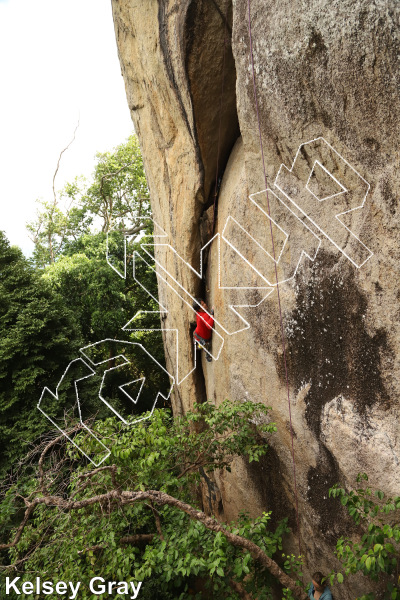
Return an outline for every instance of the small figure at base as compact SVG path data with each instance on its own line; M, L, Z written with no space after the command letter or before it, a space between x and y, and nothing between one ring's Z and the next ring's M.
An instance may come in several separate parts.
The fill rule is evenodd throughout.
M214 318L213 320L214 309L208 309L207 304L202 299L198 299L193 303L193 308L196 312L196 328L193 334L193 337L196 344L197 348L205 350L205 355L208 362L212 362L212 357L210 354L210 346L213 324L214 326Z
M325 577L322 573L317 571L313 574L312 579L308 593L309 598L313 600L333 600L331 592L325 581Z

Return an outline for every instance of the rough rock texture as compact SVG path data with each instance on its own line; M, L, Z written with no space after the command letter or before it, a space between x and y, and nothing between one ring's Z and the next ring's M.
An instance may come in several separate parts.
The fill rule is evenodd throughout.
M338 536L349 531L349 524L337 504L327 498L329 486L338 481L351 486L358 471L368 471L372 483L390 493L399 493L400 473L399 394L400 390L399 247L399 75L399 3L395 0L279 0L250 0L256 87L267 181L271 191L266 195L252 76L246 0L129 0L112 0L116 36L132 119L142 147L155 221L163 227L180 258L165 247L155 247L156 258L169 274L159 280L160 302L169 311L162 327L179 330L178 366L175 333L164 331L168 367L183 382L175 386L173 405L176 412L186 411L195 401L251 398L268 404L279 429L267 458L257 467L237 461L231 474L218 478L209 487L216 515L231 519L243 507L255 514L270 508L278 518L287 514L306 557L308 569L329 570L334 564L332 549ZM192 295L204 294L210 305L215 305L216 323L212 353L219 360L194 366L189 324L193 317L185 292L175 293L171 275ZM348 600L369 589L365 581L355 580L339 591ZM184 261L199 270L200 248L212 238L213 230L220 235L205 251L202 279ZM293 436L300 528L296 525L292 443ZM302 148L292 174L289 170L301 145L322 136L334 150L321 141ZM292 275L300 257L302 262L293 278L279 285L280 307L275 283ZM345 229L334 216L361 205L367 193L364 207L341 217ZM230 305L253 305L239 310L249 327L230 309ZM281 311L286 355L287 379L280 323ZM219 185L218 212L214 217L215 190ZM280 259L275 273L273 256ZM287 197L299 199L295 207ZM258 207L248 197L254 193ZM273 185L281 165L280 179Z

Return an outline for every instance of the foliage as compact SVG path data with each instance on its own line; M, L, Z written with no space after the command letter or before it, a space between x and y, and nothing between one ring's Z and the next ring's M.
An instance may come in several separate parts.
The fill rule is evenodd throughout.
M64 251L66 246L88 232L93 221L93 217L89 215L79 200L83 197L86 184L84 177L79 177L72 183L68 183L60 193L59 198L55 195L51 201L37 200L37 213L35 219L26 225L30 237L34 244L33 260L36 266L41 267L55 262Z
M131 343L141 344L163 368L165 364L164 350L160 326L160 317L158 313L158 305L129 274L126 279L119 277L106 262L106 236L102 233L84 237L80 241L82 253L61 256L53 265L46 267L43 277L57 293L61 295L66 307L72 309L86 345L96 342L98 350L102 349L102 360L107 362L108 369L115 366L115 361L109 361L111 356L116 356L107 340L127 340L117 353L122 353L130 362L129 371L131 376L120 381L126 374L119 370L109 373L107 395L114 406L127 398L118 389L119 385L145 377L146 383L134 412L150 410L158 391L167 392L169 385L165 381L164 372L138 346ZM136 275L156 299L158 294L155 272L142 261L136 267ZM113 231L109 236L108 245L116 257L120 254L123 233ZM136 315L139 316L130 323L132 328L148 328L156 331L125 332L122 327ZM91 405L96 413L99 409L99 404L92 399ZM144 306L148 312L138 314ZM138 249L138 243L131 248Z
M159 305L129 276L124 280L111 269L106 260L106 232L92 233L93 228L104 222L106 201L108 226L118 229L109 233L108 246L114 260L124 260L122 228L131 226L129 218L149 216L148 192L137 138L132 136L112 152L98 154L93 183L89 186L83 178L77 178L56 195L53 182L54 198L52 202L42 202L37 221L27 226L35 240L35 250L31 266L17 248L10 248L5 238L0 239L0 324L2 340L0 351L0 377L1 385L0 432L3 441L0 462L0 475L27 450L28 444L49 427L49 423L35 407L45 385L54 390L69 362L79 356L79 347L107 338L122 338L132 341L140 341L152 354L160 364L165 364L161 333L142 333L134 335L120 330L142 308L155 312ZM150 405L150 396L160 388L160 369L154 369L154 362L145 359L142 352L132 352L132 379L145 377L150 389L149 398L143 398L144 409ZM46 408L56 421L63 416L64 407L75 403L75 394L67 392L70 378L66 377L59 403L49 395ZM155 273L142 262L138 267L141 280L155 299L158 295ZM99 383L93 380L84 383L86 396L93 399L86 402L86 409L91 414L99 411L95 386ZM160 328L159 316L150 313L140 321L143 328ZM139 235L151 234L151 220L139 221ZM116 377L107 393L118 402L118 382ZM60 207L64 200L67 205L64 211ZM138 249L138 243L131 248Z
M35 245L33 257L35 263L39 268L54 263L62 255L82 252L81 239L97 230L105 234L112 230L120 230L125 232L136 231L134 224L139 222L139 230L145 228L140 220L150 216L149 194L137 137L132 134L125 143L119 145L111 152L97 153L96 157L97 161L93 175L93 181L89 184L85 177L78 177L72 182L65 185L58 197L55 193L52 201L40 200L36 219L26 226Z
M66 308L73 311L75 322L85 346L107 340L127 340L123 352L129 362L129 369L114 371L107 377L107 389L103 390L114 407L133 409L134 414L151 408L158 390L165 389L163 371L141 351L137 343L142 344L163 368L165 363L161 331L133 333L122 331L123 326L145 308L147 312L136 318L132 327L160 329L157 298L158 292L155 272L143 261L136 265L135 271L144 287L151 293L152 297L132 278L132 252L140 249L140 242L151 241L152 221L147 218L150 213L147 187L137 137L131 136L126 143L107 153L98 154L93 183L89 187L82 178L66 185L60 199L67 198L69 208L64 214L58 207L56 198L39 217L39 223L43 226L41 236L37 237L34 258L35 265L43 268L43 278L54 292L62 298ZM102 382L92 378L80 384L81 393L85 396L85 418L107 416L105 405L99 401L97 395ZM134 406L119 389L119 384L143 378L147 379L138 404ZM124 235L132 226L138 239L129 243L127 278L120 278L107 262L107 251L112 262L122 270L125 258ZM64 385L62 405L71 407L75 400L75 393L70 394ZM110 370L115 366L115 361L108 355L102 357ZM69 423L76 421L77 414L68 412ZM49 407L46 413L57 419L54 408ZM119 381L130 370L130 378ZM101 225L101 231L93 232ZM103 342L103 354L107 350Z
M16 247L11 247L4 234L0 231L0 337L2 341L0 348L0 429L1 443L0 473L4 473L27 449L28 445L48 427L36 407L42 389L46 384L51 385L56 383L61 375L62 371L74 355L81 341L79 331L71 310L65 306L60 295L54 292L23 256L21 251Z
M143 162L137 137L133 135L128 138L127 143L119 145L113 152L98 153L93 182L82 199L82 207L92 215L97 215L101 220L101 230L104 234L114 228L118 228L129 231L135 218L150 216L149 193L143 166Z
M79 322L83 338L87 344L107 337L116 337L131 315L133 308L126 292L126 285L124 280L117 276L115 272L110 268L105 259L105 242L99 240L100 249L104 250L103 256L90 257L85 253L62 256L52 265L46 268L43 277L57 293L63 297L65 305L73 309L75 313L75 318ZM90 240L92 245L94 240Z
M56 291L61 294L66 305L74 309L75 315L80 324L82 336L87 344L107 337L120 337L122 327L139 311L145 307L147 311L158 311L158 303L149 296L142 287L135 282L129 271L126 279L119 277L106 261L107 240L104 233L82 236L79 241L79 252L67 252L54 263L45 269L43 276ZM136 268L137 275L145 287L157 298L158 292L155 272L142 261ZM123 233L116 231L109 234L108 247L116 256L120 256L123 243ZM142 318L142 326L150 327L159 326L159 315L147 316L145 323ZM141 248L137 242L131 246L132 252ZM141 243L148 238L142 236Z
M21 581L32 580L33 576L57 571L58 580L88 582L93 576L102 576L107 580L144 581L140 598L173 598L202 597L202 590L210 590L214 597L239 598L231 585L233 580L260 600L270 598L271 577L244 548L230 544L222 531L212 532L202 523L179 510L179 502L189 502L192 506L201 502L200 486L214 470L229 469L235 456L243 456L250 460L258 460L267 450L267 437L277 429L268 419L268 408L261 404L226 401L218 408L209 403L198 405L185 417L172 418L168 410L156 410L151 419L126 427L112 418L96 424L96 432L111 447L111 456L104 468L94 469L93 465L83 466L74 446L58 447L58 457L48 454L44 478L23 476L8 491L0 508L2 531L11 539L16 533L8 530L23 496L32 498L45 493L61 500L57 509L51 509L44 504L37 505L16 546L3 553L3 564L11 561L13 566L3 568L5 574L12 572L21 576ZM283 535L288 531L285 520L273 532L269 528L270 514L266 513L253 520L243 512L236 522L226 525L226 530L253 541L268 556L274 555L281 547ZM133 497L123 490L161 490L153 493L172 494L178 506L148 501L128 501ZM79 445L87 443L89 453L91 441L81 431ZM87 500L88 504L73 510L72 502ZM92 597L85 587L79 592L82 599ZM102 493L103 501L91 501ZM214 491L209 487L210 501ZM119 490L119 497L111 490Z
M341 537L337 542L336 553L343 565L346 576L355 573L360 572L375 582L380 582L387 588L384 598L395 600L400 598L399 560L400 556L400 496L389 498L380 490L373 490L366 484L348 492L337 484L329 490L330 496L338 497L357 525L363 526L364 532L357 541ZM368 482L368 476L364 473L357 476L357 483ZM372 600L376 597L372 592L363 596L358 600ZM337 580L341 583L343 579L343 574L337 573Z
M302 582L303 572L302 573L303 566L303 557L301 556L297 557L297 556L293 554L287 555L283 552L281 556L285 559L284 562L283 567L286 572L291 574L296 577L296 583L300 588L303 584ZM282 591L283 594L282 599L293 599L294 597L292 591L288 588L284 588Z

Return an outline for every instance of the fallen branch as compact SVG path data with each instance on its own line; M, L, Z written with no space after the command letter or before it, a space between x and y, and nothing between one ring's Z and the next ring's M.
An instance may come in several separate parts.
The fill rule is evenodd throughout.
M164 541L164 537L163 535L159 513L155 508L152 501L150 503L149 507L152 511L155 519L156 527L159 536L162 541Z
M103 472L107 470L110 471L111 475L112 482L115 488L118 488L118 486L115 475L116 475L116 469L117 471L116 465L112 465L110 466L106 466L97 468L88 472L89 473L79 474L78 479L88 478L100 472Z
M257 544L241 536L232 533L223 525L203 512L182 501L163 492L155 490L137 491L121 491L117 488L106 493L75 501L58 496L49 495L35 498L32 502L27 502L27 507L24 518L18 529L14 540L7 544L0 544L0 550L8 549L15 546L20 539L24 528L37 505L43 504L49 507L56 507L67 511L78 510L88 506L105 502L117 502L123 504L130 504L147 500L158 505L167 505L178 509L185 513L192 519L200 522L211 531L222 533L233 546L247 550L254 560L266 569L286 588L290 589L296 600L309 600L303 588L297 585L295 581L284 572L275 561L268 556ZM131 539L138 539L135 535ZM119 541L126 540L128 536Z

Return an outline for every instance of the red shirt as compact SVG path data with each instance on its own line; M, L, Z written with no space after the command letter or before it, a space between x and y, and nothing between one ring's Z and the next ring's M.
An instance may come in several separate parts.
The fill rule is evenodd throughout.
M196 313L197 328L196 326L195 332L198 336L206 340L210 339L211 337L214 321L214 317L201 310Z

